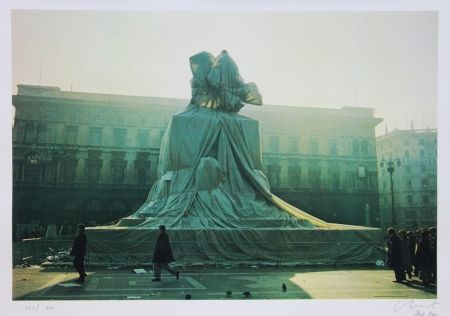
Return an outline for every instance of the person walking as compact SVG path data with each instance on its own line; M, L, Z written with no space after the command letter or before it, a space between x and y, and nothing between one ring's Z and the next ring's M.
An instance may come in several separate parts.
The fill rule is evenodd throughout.
M395 282L401 282L406 279L402 264L401 247L401 241L396 232L395 228L389 228L388 231L389 239L387 244L388 246L388 259L387 264L394 270L395 276Z
M152 281L161 282L161 269L163 268L175 276L178 281L181 272L177 271L170 267L169 263L175 261L173 255L170 243L169 238L166 232L166 228L163 224L159 228L159 234L156 243L154 251L153 259L154 271L154 277Z
M87 275L85 272L85 267L84 263L85 259L87 243L87 238L85 232L85 224L78 224L78 234L73 243L70 255L74 256L73 264L79 275L79 278L75 281L81 283L85 282L85 278Z

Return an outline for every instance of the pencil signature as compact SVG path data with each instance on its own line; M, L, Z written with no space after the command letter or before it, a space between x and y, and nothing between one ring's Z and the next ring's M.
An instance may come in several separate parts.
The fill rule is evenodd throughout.
M408 300L398 300L393 309L394 312L397 312L403 309L415 310L414 316L437 316L437 304L438 306L437 300L431 300L433 301L422 303L424 302L416 302L416 300L412 299Z

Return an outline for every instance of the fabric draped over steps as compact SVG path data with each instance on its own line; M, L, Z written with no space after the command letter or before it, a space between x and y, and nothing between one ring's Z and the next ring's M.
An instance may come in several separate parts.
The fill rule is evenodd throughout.
M144 204L131 216L121 219L116 225L91 228L87 230L90 248L100 261L123 256L127 254L146 259L152 252L152 246L159 225L165 225L172 242L175 259L183 261L220 259L225 261L280 260L299 263L361 262L374 261L380 256L379 250L382 245L381 233L379 229L328 223L293 206L272 194L266 177L262 171L259 125L256 120L231 112L226 112L190 104L185 111L174 115L167 128L162 140L157 177Z

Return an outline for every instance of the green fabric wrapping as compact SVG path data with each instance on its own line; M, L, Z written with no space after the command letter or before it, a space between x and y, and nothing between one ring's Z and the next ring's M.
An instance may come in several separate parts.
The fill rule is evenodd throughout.
M366 262L381 258L382 237L380 229L327 223L298 209L270 193L270 187L261 167L261 153L258 122L236 113L229 113L189 104L186 111L174 115L163 137L159 163L158 176L145 203L132 215L119 221L116 226L88 228L89 246L95 261L111 262L120 258L145 263L149 258L159 225L166 225L171 239L176 260L185 262L218 260L227 261L280 261L298 263Z
M237 112L243 107L244 103L258 105L262 105L262 98L255 83L245 83L239 74L238 67L229 55L227 51L224 51L216 58L208 52L202 52L195 55L190 58L191 69L193 76L191 81L192 91L191 103L210 108L217 109L228 112Z
M171 228L300 228L331 227L328 223L309 215L274 197L270 192L268 181L261 170L261 153L258 122L238 114L213 110L191 104L185 112L174 115L163 138L159 163L158 177L145 204L129 218L148 218L138 226L155 228L163 224Z
M173 116L162 139L157 176L146 201L133 215L121 219L116 225L88 228L90 261L112 262L132 264L151 262L151 256L159 225L165 225L171 238L175 259L184 262L208 261L273 262L303 263L307 264L371 262L383 258L381 233L380 229L327 223L291 205L272 194L266 177L262 171L259 125L256 120L237 114L244 103L262 105L262 98L254 82L246 84L240 76L236 64L225 50L217 59L208 52L202 52L189 58L193 75L191 103L186 110Z

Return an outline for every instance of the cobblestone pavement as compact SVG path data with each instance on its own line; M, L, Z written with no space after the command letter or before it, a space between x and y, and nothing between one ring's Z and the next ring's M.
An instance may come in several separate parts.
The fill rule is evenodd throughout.
M45 268L37 267L13 268L13 300L184 300L189 293L191 299L212 300L288 299L436 299L436 286L424 287L418 279L414 278L403 284L392 282L394 274L391 270L370 267L348 268L287 267L283 268L261 267L226 267L216 268L194 267L182 267L179 281L168 274L162 274L162 282L151 282L152 275L147 266L143 268L149 273L143 274L135 274L132 268L105 269L105 268L88 271L88 276L84 285L74 282L77 276L71 267L59 268L51 267ZM282 289L284 283L287 290ZM247 296L242 293L249 292Z

